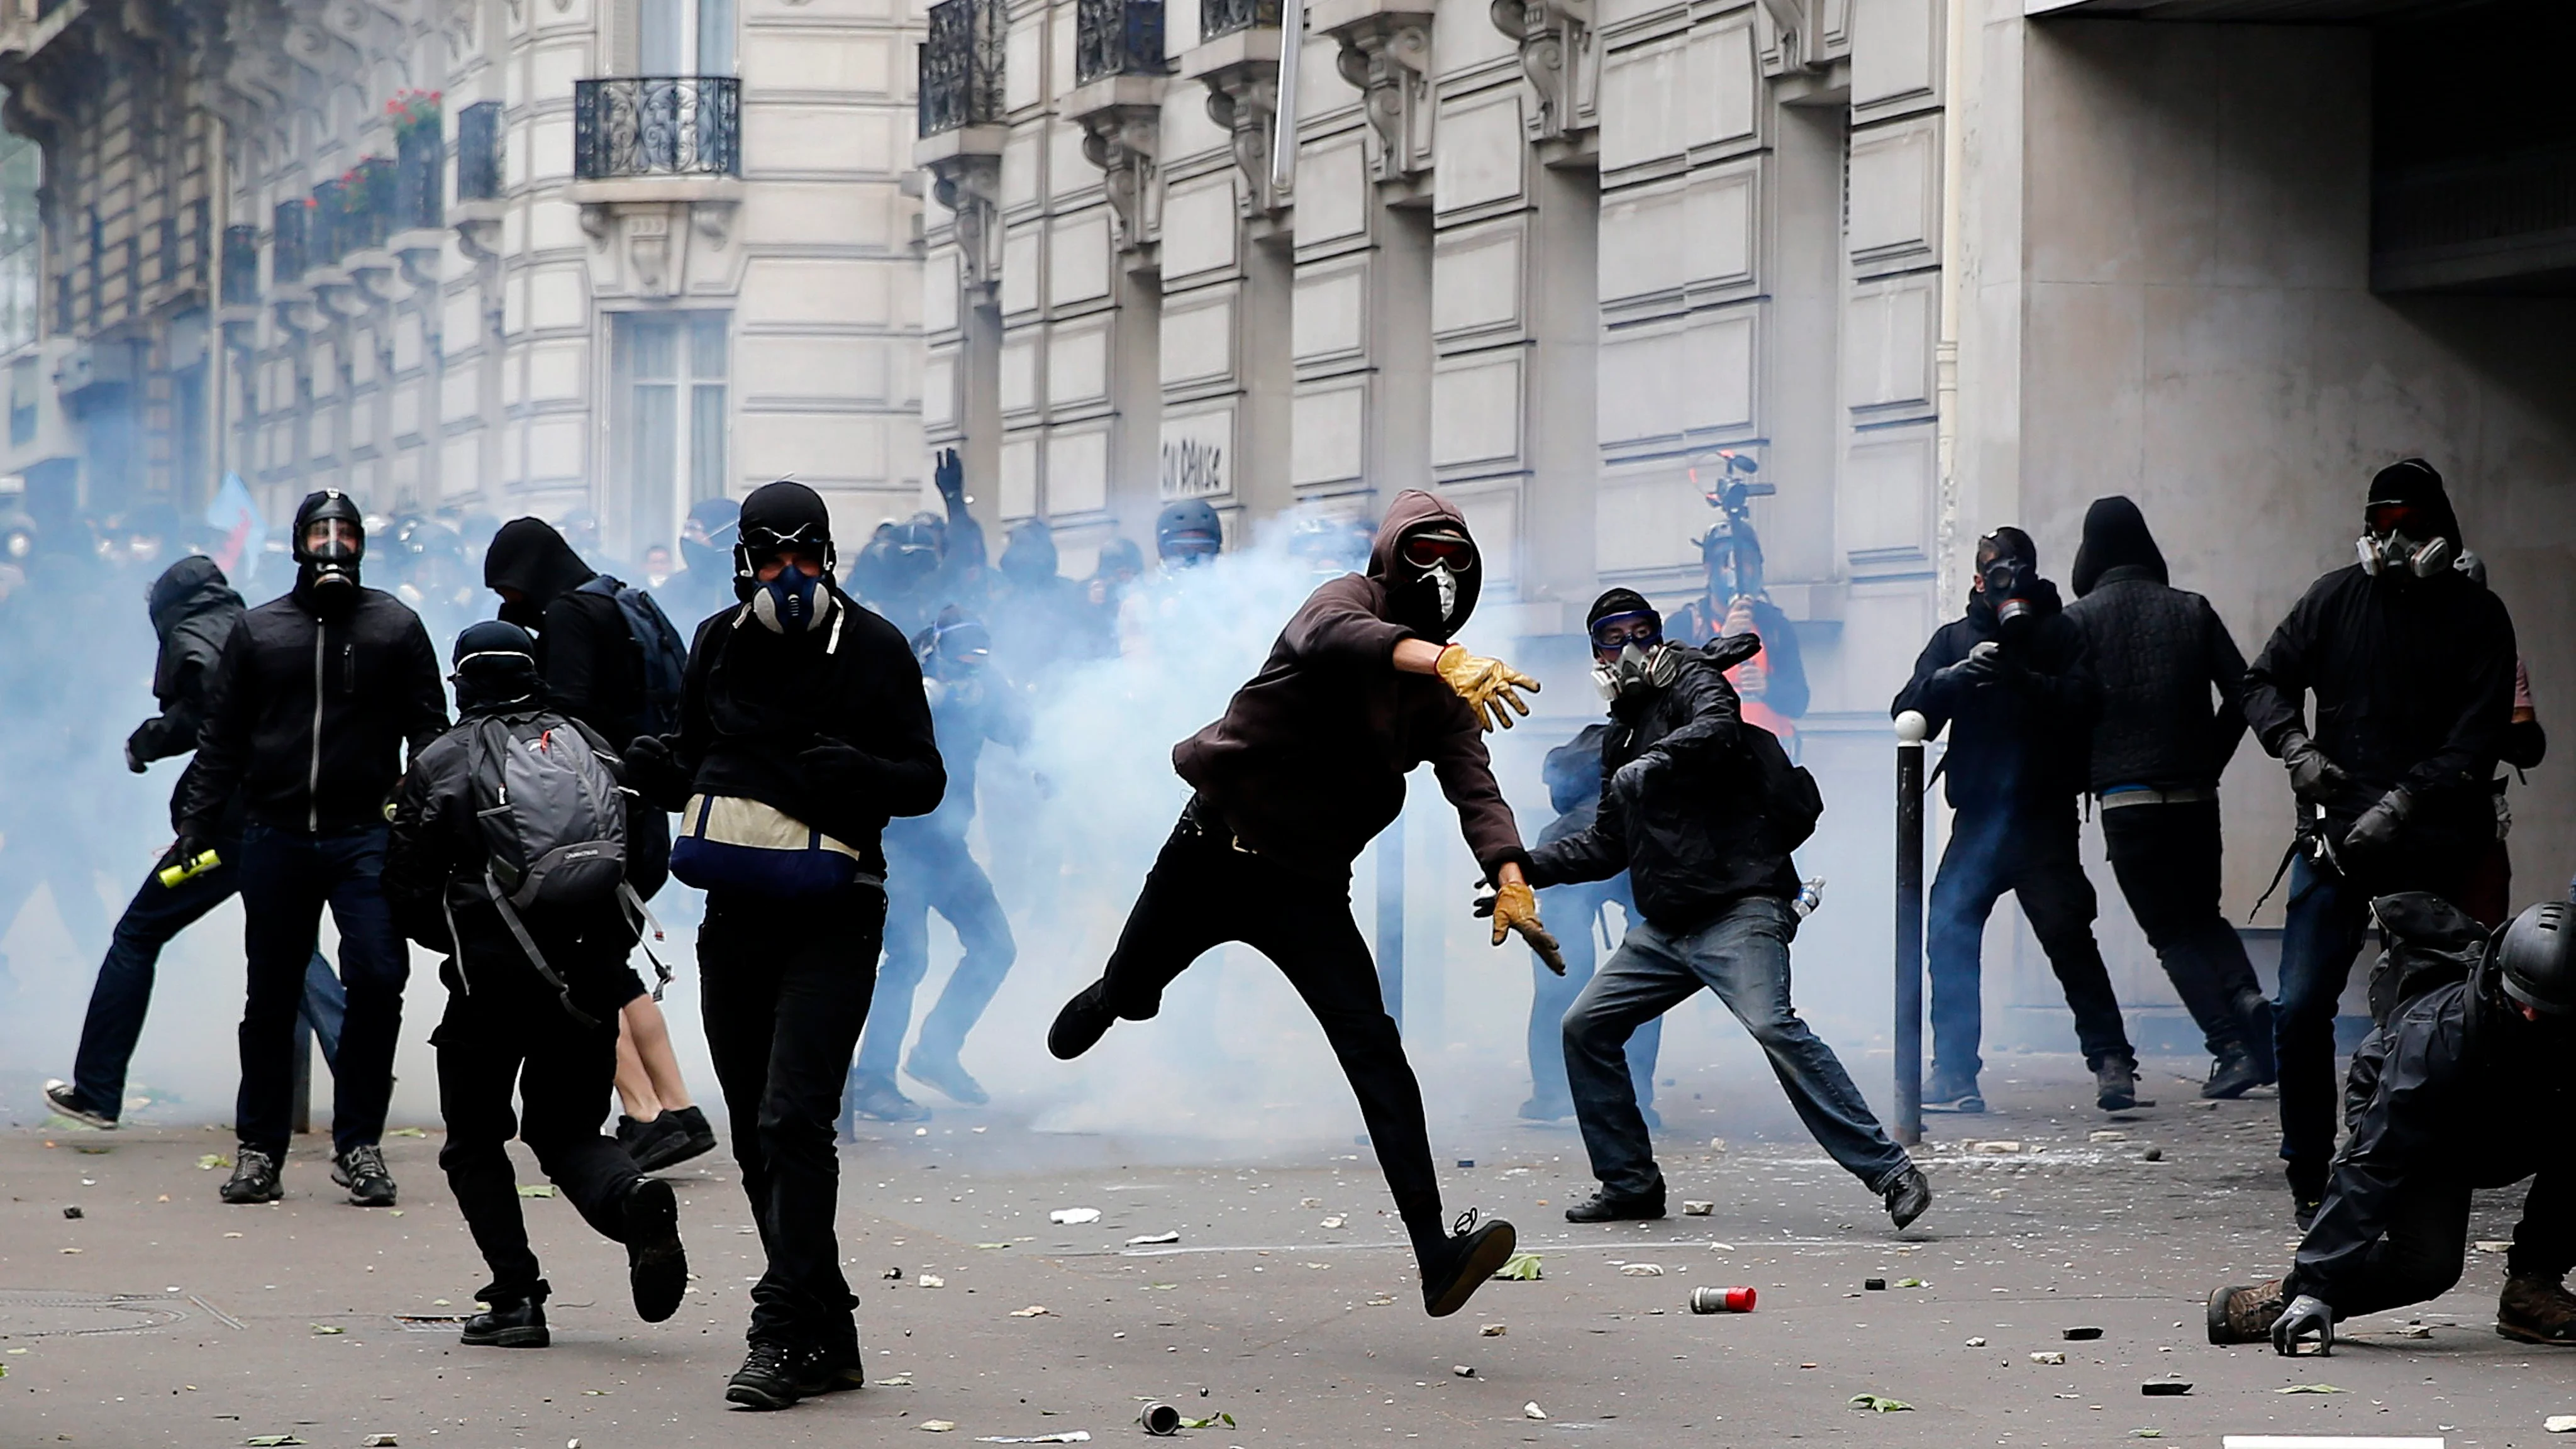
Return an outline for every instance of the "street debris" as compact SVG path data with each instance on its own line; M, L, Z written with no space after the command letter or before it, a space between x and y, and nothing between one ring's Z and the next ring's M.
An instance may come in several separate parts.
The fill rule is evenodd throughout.
M2103 1337L2104 1330L2097 1326L2076 1326L2064 1328L2062 1332L2062 1339L2069 1341L2084 1341L2097 1340Z
M1988 1344L1988 1340L1980 1335L1965 1340L1965 1346L1973 1348L1985 1348Z
M2143 1428L2129 1430L2129 1436L2134 1438L2149 1439L2158 1439L2163 1437L2163 1432L2159 1429Z
M2039 1351L2031 1353L2030 1358L2036 1364L2052 1366L2063 1366L2067 1361L2064 1351Z
M1198 1418L1183 1418L1180 1422L1181 1428L1198 1429L1221 1427L1231 1429L1238 1426L1229 1413L1220 1412L1209 1416Z
M1175 1434L1181 1425L1182 1417L1175 1407L1159 1402L1147 1402L1139 1409L1138 1422L1149 1435L1161 1437Z
M2328 1384L2303 1384L2283 1387L2274 1391L2279 1394L2289 1395L2296 1394L2338 1394L2347 1392L2339 1387Z
M2088 1134L2088 1141L2095 1143L2123 1142L2129 1139L2129 1133L2119 1129L2095 1129Z
M1323 1200L1316 1197L1301 1198L1299 1205L1301 1209L1320 1209L1323 1205Z
M2182 1396L2190 1394L2194 1386L2191 1382L2168 1380L2142 1382L2140 1391L2143 1396Z
M2431 1326L2422 1324L2408 1324L2397 1330L2400 1337L2410 1339L2430 1339L2433 1331Z
M315 1324L311 1326L312 1335L325 1336L343 1335L346 1331L343 1326L335 1325Z
M1061 1444L1090 1442L1091 1436L1088 1431L1074 1430L1034 1436L979 1436L977 1442L1001 1444Z
M916 1430L930 1432L951 1432L958 1426L952 1421L937 1419L928 1419L916 1426Z
M2474 1250L2481 1253L2501 1254L2509 1251L2512 1245L2509 1240L2479 1240L2473 1243Z
M1913 1406L1907 1402L1870 1393L1854 1394L1847 1402L1848 1407L1868 1410L1879 1413L1908 1412L1913 1410Z
M1507 1332L1507 1325L1500 1323L1493 1323L1480 1326L1480 1336L1487 1337L1496 1337L1505 1336Z
M1691 1312L1698 1314L1753 1311L1756 1301L1756 1290L1748 1286L1732 1286L1726 1287L1705 1286L1693 1289L1688 1301Z
M2008 1155L2019 1154L2024 1150L2022 1142L2015 1140L1973 1140L1965 1144L1966 1151L1975 1155Z
M913 1385L913 1375L908 1372L872 1380L874 1387L909 1387Z
M62 1215L65 1219L74 1220L82 1219L85 1215L83 1209L75 1204L62 1208Z
M1453 1376L1461 1378L1475 1378L1477 1374L1475 1368L1469 1365L1453 1365L1452 1370Z
M1009 1315L1015 1318L1034 1318L1040 1316L1051 1316L1051 1310L1043 1305L1031 1305L1018 1310L1012 1310Z
M418 1127L399 1127L388 1130L384 1135L390 1137L423 1138L427 1136L426 1130Z
M1346 1226L1346 1217L1339 1215L1325 1217L1320 1225L1327 1230L1339 1230Z
M2576 1432L2576 1415L2552 1415L2544 1420L2543 1427L2545 1432L2556 1433Z
M2151 1146L2144 1149L2141 1155L2143 1160L2149 1162L2159 1162L2163 1160L2163 1150L2159 1147ZM2158 1435L2161 1431L2155 1431Z
M899 1265L887 1269L881 1276L884 1280L899 1282L904 1278L903 1270Z
M556 1188L550 1184L524 1184L517 1187L517 1195L523 1198L538 1199L552 1198L556 1196Z
M1657 1277L1664 1276L1665 1271L1660 1264L1641 1262L1632 1262L1621 1265L1619 1269L1622 1276L1643 1277Z
M278 1449L282 1446L302 1445L307 1442L291 1434L257 1435L246 1439L243 1443L251 1449Z
M219 1153L207 1153L198 1158L197 1165L200 1170L210 1170L234 1166L231 1156Z
M1059 1225L1086 1225L1100 1221L1102 1214L1097 1208L1078 1207L1053 1210L1049 1214L1049 1222Z
M944 1277L925 1273L918 1276L917 1281L918 1286L925 1289L935 1289L944 1288L946 1284Z
M361 1442L361 1449L394 1449L398 1444L398 1437L390 1433L368 1434Z
M1493 1275L1496 1280L1533 1281L1543 1278L1542 1256L1532 1252L1515 1252Z
M1684 1215L1695 1216L1712 1216L1715 1205L1713 1201L1685 1200L1683 1204Z
M1549 1417L1535 1401L1525 1402L1522 1413L1526 1419L1545 1421Z
M1864 1280L1863 1288L1867 1291L1885 1291L1887 1287L1887 1280L1882 1277L1871 1277Z
M1180 1240L1180 1234L1176 1231L1168 1231L1163 1233L1134 1236L1126 1240L1127 1247L1177 1244Z
M1929 1286L1926 1280L1916 1277L1906 1277L1897 1280L1893 1287L1900 1289L1915 1289Z

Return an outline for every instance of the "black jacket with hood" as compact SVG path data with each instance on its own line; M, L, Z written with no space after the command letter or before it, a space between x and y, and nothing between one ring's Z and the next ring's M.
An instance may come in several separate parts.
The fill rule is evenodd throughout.
M1420 490L1405 490L1394 499L1376 536L1367 575L1345 574L1320 585L1287 623L1258 673L1234 694L1221 718L1173 748L1175 771L1219 811L1242 845L1291 869L1324 879L1346 876L1353 860L1402 810L1407 773L1427 762L1460 818L1467 845L1489 877L1506 862L1527 860L1516 824L1495 781L1476 714L1440 678L1396 671L1393 650L1405 638L1444 643L1472 613L1483 568L1461 579L1453 618L1442 620L1428 585L1398 578L1397 551L1404 536L1432 525L1466 532L1465 518L1451 504Z
M2251 728L2268 753L2280 755L2286 735L2304 730L2352 781L2326 809L2339 833L2396 786L2409 789L2414 806L2398 842L2402 858L2420 863L2472 858L2492 845L2496 824L2488 789L2512 718L2517 651L2513 625L2503 602L2460 568L2445 568L2425 579L2395 567L2373 577L2357 563L2320 576L2282 621L2246 674L2244 708ZM2430 511L2455 550L2466 546L2438 476L2423 468L2424 481L2410 501ZM2316 704L2314 725L2306 720L2309 696Z
M1951 727L1943 768L1946 800L1957 810L2066 810L2086 786L2086 753L2100 697L2084 635L2065 614L2053 582L2037 580L2032 597L2039 614L2028 636L2002 643L2007 675L1991 682L1968 684L1935 678L1942 669L1965 660L1977 643L2004 638L1985 592L1973 592L1964 616L1938 629L1919 656L1913 677L1892 702L1891 717L1910 709L1923 713L1932 734Z
M350 591L352 598L314 602L314 584L301 579L289 593L245 612L228 636L214 674L177 825L181 834L212 841L237 791L252 823L297 833L329 834L383 825L385 806L400 776L405 745L415 756L447 728L446 698L434 649L419 618L393 595L357 584L319 586Z
M487 588L509 587L523 595L523 603L503 603L498 617L530 630L536 637L538 667L552 707L622 746L644 729L647 700L642 654L619 606L612 595L582 588L602 576L585 564L558 531L541 519L526 516L503 525L491 541L483 560Z
M152 585L148 597L149 614L159 641L152 688L161 712L140 724L128 738L133 758L144 763L193 753L206 711L207 696L227 638L246 611L243 601L211 558L193 554L170 565ZM173 825L177 827L188 792L193 761L172 792L170 807ZM221 832L227 836L240 828L240 811L228 811Z
M1678 645L1679 667L1670 685L1625 691L1611 703L1612 724L1601 750L1602 789L1596 816L1588 828L1544 843L1532 853L1528 874L1534 887L1598 880L1626 870L1640 915L1660 930L1687 933L1747 896L1794 897L1800 887L1785 841L1762 805L1767 796L1763 766L1749 751L1781 749L1767 733L1742 726L1739 700L1723 670L1754 651L1751 636L1738 636L1742 644L1716 657ZM1633 775L1620 772L1634 761L1643 764Z
M2096 794L2124 786L2213 790L2246 731L2240 700L2245 664L2229 631L2205 597L2169 586L2166 562L2134 502L2116 495L2094 501L2087 515L2070 582L2077 598L2064 612L2083 632L2102 696L2091 734L2089 785Z

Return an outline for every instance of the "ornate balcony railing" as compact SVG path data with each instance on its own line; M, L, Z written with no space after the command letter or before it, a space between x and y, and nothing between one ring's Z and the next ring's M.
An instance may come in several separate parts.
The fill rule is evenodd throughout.
M385 247L390 232L394 211L397 164L392 158L378 156L364 158L339 180L339 211L331 226L338 259L355 252Z
M255 306L260 300L258 229L255 225L237 224L224 228L220 264L219 299L222 306Z
M271 278L274 285L299 282L308 264L308 221L315 207L304 198L296 198L276 204L273 213Z
M440 228L445 224L442 170L443 138L439 125L433 122L412 127L398 134L390 226L393 231Z
M1124 75L1160 75L1166 73L1163 0L1078 0L1076 15L1076 44L1075 67L1077 84L1087 84L1105 77ZM1271 0L1273 17L1278 13L1277 0Z
M457 134L456 193L457 201L494 200L501 198L504 157L501 101L489 100L469 105L459 112Z
M919 53L918 133L927 136L994 122L1001 116L1004 67L1004 18L1002 0L942 0L928 9L928 36Z
M592 180L660 176L738 176L740 172L740 81L733 76L593 79L576 82L574 129L574 170L577 180Z
M336 266L347 249L342 239L343 180L336 179L317 184L312 194L312 204L305 219L305 268Z
M1282 0L1201 0L1201 27L1203 37L1209 39L1257 27L1278 28L1282 23Z

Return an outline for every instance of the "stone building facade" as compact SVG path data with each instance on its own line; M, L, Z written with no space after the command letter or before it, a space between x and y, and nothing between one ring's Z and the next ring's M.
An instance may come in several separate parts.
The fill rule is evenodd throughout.
M242 475L272 523L313 487L345 487L376 512L593 515L611 557L671 542L690 502L792 472L871 515L904 508L919 489L917 203L905 193L914 15L902 0L200 0L8 0L0 9L0 68L10 129L39 143L44 159L43 337L13 365L57 426L14 444L6 463L31 492L104 514L151 499L199 509L226 471Z

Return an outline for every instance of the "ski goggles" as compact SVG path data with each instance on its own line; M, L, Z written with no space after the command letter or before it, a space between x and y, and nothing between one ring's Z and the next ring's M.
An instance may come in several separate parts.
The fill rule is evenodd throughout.
M2401 531L2410 537L2428 536L2434 531L2429 527L2416 527L2423 513L2416 504L2384 502L2367 505L2365 512L2366 527L2371 534L2383 536Z
M1631 643L1648 650L1662 642L1663 637L1660 617L1654 611L1632 611L1605 616L1590 626L1591 643L1597 653L1615 654Z
M1476 550L1471 541L1456 533L1424 533L1405 538L1400 546L1399 555L1402 562L1413 569L1426 571L1436 566L1446 566L1452 574L1464 574L1472 569L1476 561Z

